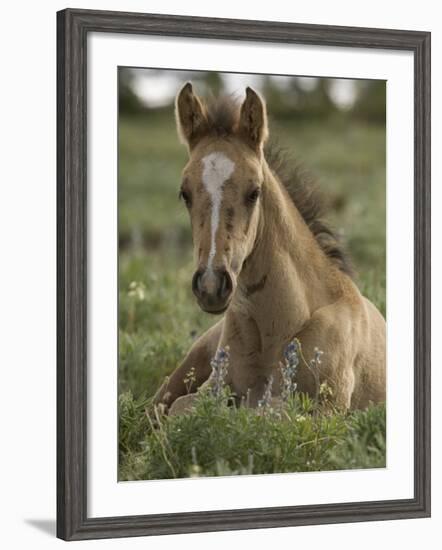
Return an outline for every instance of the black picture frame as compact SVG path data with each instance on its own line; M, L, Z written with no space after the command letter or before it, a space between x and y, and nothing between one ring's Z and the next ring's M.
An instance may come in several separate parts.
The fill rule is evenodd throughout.
M426 517L430 516L430 65L430 32L424 32L257 21L67 9L57 13L57 334L57 537L69 540L198 532ZM414 377L415 391L414 414L414 497L409 499L337 504L294 506L200 512L93 518L87 518L87 218L87 37L90 32L136 34L334 46L412 51L414 56L414 303Z

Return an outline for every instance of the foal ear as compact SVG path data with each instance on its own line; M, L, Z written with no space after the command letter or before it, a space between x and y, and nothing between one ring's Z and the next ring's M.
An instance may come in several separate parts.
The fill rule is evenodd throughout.
M261 97L251 88L247 86L246 91L246 97L241 107L238 129L240 136L259 154L268 136L267 116L265 104Z
M188 144L190 150L199 141L207 131L208 127L207 115L204 106L196 94L194 94L192 84L188 81L177 95L175 113L178 133L182 141Z

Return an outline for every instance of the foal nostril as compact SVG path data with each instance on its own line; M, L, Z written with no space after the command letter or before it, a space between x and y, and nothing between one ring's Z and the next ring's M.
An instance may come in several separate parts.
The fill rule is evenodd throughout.
M233 287L233 285L231 277L228 272L224 270L219 273L220 281L219 287L218 294L221 299L225 299L226 298L231 294Z
M193 279L192 277L192 290L196 296L200 296L201 294L201 280L202 272L199 270L194 273Z
M192 280L192 291L197 298L200 304L203 304L203 309L212 310L219 309L219 306L226 304L233 291L233 281L228 271L222 268L216 270L199 268L194 274Z

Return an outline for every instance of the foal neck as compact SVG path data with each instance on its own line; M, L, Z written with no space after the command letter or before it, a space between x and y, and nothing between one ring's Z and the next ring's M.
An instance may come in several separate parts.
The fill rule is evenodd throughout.
M301 329L317 309L335 301L340 291L340 273L325 255L282 184L278 181L264 160L264 182L261 202L260 223L254 249L240 275L237 301L237 306L247 309L259 324L268 324L269 320L283 327L293 335Z

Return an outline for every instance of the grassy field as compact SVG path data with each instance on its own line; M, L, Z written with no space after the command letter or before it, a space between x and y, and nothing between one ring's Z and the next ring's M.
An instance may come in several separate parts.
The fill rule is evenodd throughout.
M172 112L149 112L136 117L120 118L119 141L119 336L120 480L209 475L340 469L385 466L385 408L378 407L348 415L325 415L317 405L299 397L288 403L283 415L270 412L259 415L249 410L234 410L203 395L193 414L161 421L159 429L153 429L145 413L150 399L166 375L176 367L196 337L216 320L200 311L191 293L190 282L193 271L190 231L186 210L178 200L181 170L186 160L186 150L177 141ZM271 133L314 173L330 203L330 219L346 240L358 274L357 281L362 291L385 313L385 130L382 126L342 118L312 123L289 121L271 121Z

